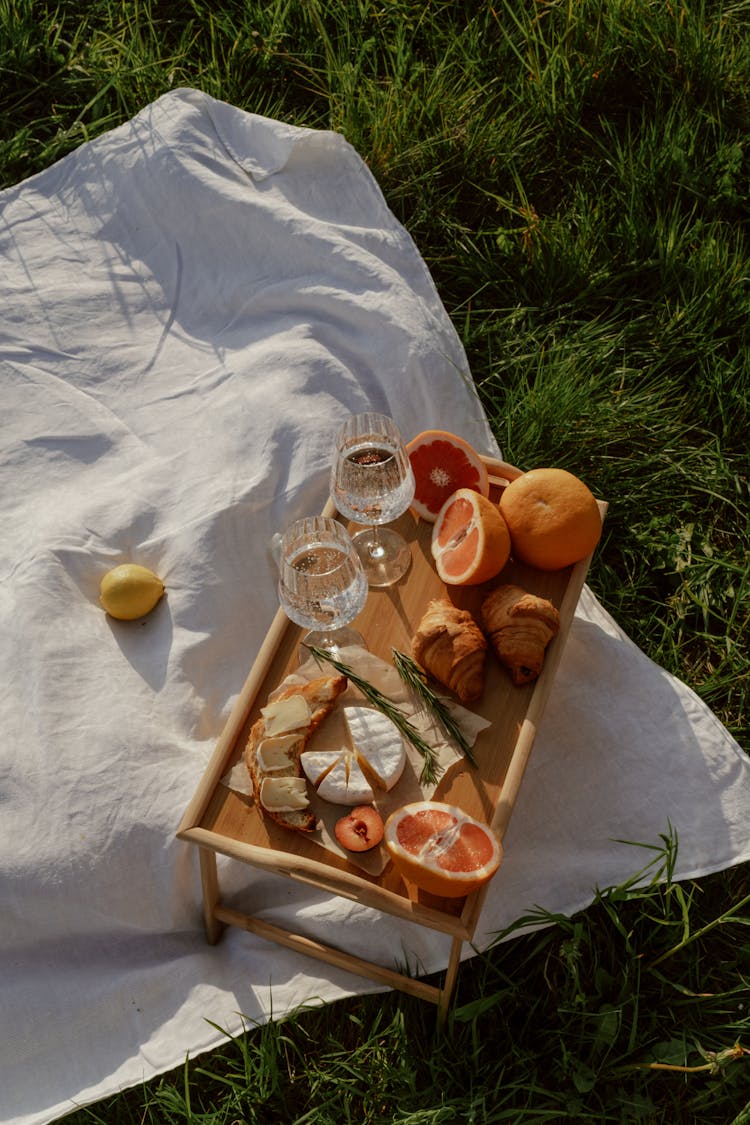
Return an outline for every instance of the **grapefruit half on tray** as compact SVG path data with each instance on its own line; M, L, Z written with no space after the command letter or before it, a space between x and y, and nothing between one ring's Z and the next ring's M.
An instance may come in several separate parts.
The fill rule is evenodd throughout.
M406 446L415 479L415 496L411 507L422 518L429 522L435 521L443 505L450 495L460 488L469 488L487 497L490 489L488 471L480 456L468 442L458 436L442 430L426 430L415 437Z
M460 488L450 496L441 509L432 529L431 550L437 572L442 581L450 585L477 585L495 577L507 563L511 552L511 538L506 522L499 509L491 500L469 488Z
M385 845L396 867L403 876L425 891L443 897L452 898L464 896L479 888L495 874L501 862L502 850L497 836L487 825L475 819L456 806L438 802L420 801L405 805L389 816L385 828Z

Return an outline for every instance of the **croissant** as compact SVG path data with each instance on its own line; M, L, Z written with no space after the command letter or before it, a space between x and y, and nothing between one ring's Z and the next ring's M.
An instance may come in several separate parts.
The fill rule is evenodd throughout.
M441 684L456 694L462 703L470 703L480 698L484 688L484 666L488 643L481 630L470 613L454 606L446 600L434 600L429 603L412 641L412 652L416 661Z
M481 617L484 628L500 661L509 671L514 684L523 685L536 679L541 672L547 645L559 630L559 614L555 606L548 600L530 593L515 585L502 585L491 591L481 605Z

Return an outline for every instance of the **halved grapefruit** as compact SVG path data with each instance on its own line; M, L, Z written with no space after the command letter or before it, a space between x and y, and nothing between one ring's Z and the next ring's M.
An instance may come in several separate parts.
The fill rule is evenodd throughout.
M403 877L429 893L450 899L467 895L487 882L498 869L502 856L502 848L496 835L487 825L475 819L456 806L439 802L420 801L408 804L391 814L385 825L384 843L394 864Z
M439 577L448 585L476 585L495 577L503 568L510 557L511 541L508 527L497 505L487 498L469 488L461 488L450 496L439 512L432 531L431 550Z
M489 496L489 480L487 468L479 455L468 442L458 436L442 430L426 430L410 441L406 447L414 474L416 485L412 508L421 518L434 523L441 508L449 496L459 488L470 488L485 496Z

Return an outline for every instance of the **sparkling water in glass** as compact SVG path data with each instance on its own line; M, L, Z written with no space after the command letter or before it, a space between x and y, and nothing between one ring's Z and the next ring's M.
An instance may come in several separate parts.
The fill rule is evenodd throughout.
M336 438L330 485L331 496L340 514L354 522L367 525L366 529L352 537L371 586L388 586L401 578L409 568L411 557L409 546L397 531L380 527L394 520L407 511L414 497L415 483L410 461L397 425L389 416L373 412L352 415L343 425Z
M333 489L335 502L340 513L352 521L374 525L380 525L392 522L407 510L414 496L414 479L408 459L400 456L400 448L396 441L385 441L384 435L375 433L348 443L338 457Z
M280 604L291 621L313 632L303 639L306 644L318 644L324 647L339 647L348 643L362 643L361 637L353 630L343 630L364 608L368 592L368 584L360 560L347 531L337 520L316 515L298 520L288 528L279 541L277 549L279 572L278 589Z

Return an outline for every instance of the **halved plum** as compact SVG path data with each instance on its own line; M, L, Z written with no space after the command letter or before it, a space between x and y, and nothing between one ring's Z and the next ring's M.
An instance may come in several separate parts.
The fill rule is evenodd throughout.
M356 852L363 852L371 849L381 842L384 832L384 823L378 811L372 805L362 805L353 808L351 812L337 821L334 829L336 838L340 845L348 850Z

